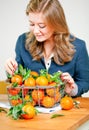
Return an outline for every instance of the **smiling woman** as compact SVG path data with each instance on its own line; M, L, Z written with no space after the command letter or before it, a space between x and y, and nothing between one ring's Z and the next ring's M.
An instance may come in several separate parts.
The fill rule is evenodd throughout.
M1 33L2 37L0 37L0 42L2 43L2 47L0 49L0 71L2 75L0 76L0 80L4 80L6 77L4 66L4 64L6 60L9 56L14 57L14 50L15 42L17 38L17 36L23 32L29 31L28 30L28 21L25 15L25 11L24 13L27 4L29 0L18 1L18 0L13 1L11 0L8 1L2 0L2 4L0 4L0 35ZM89 7L88 9L89 1L87 0L76 0L74 1L68 0L68 2L65 0L60 0L64 8L69 26L72 32L78 36L81 37L86 40L87 45L88 49L88 53L89 51L89 44L88 46L89 40L89 31L87 26L88 26L89 21L89 17L86 16L87 12L89 12ZM5 53L3 51L4 49ZM80 23L81 20L81 25ZM76 5L77 3L77 7ZM5 47L6 45L6 49ZM84 15L81 15L82 14Z
M22 64L23 66L24 67L38 72L42 69L47 69L48 73L52 74L58 71L64 72L61 75L61 81L66 82L65 87L65 92L71 96L75 97L76 96L81 96L81 95L89 90L89 58L87 50L85 41L79 38L78 38L71 33L67 24L67 21L65 16L64 11L59 0L30 0L28 3L26 10L26 13L29 18L30 24L30 28L29 32L26 32L20 35L17 40L15 49L16 55L16 59L10 58L6 61L5 67L6 71L12 75L13 75L19 64ZM46 65L50 62L49 66Z
M34 34L37 40L40 42L44 41L44 40L49 38L53 33L53 28L47 25L46 21L45 21L42 13L29 13L29 17L30 21L29 19L30 25L30 32L31 30Z

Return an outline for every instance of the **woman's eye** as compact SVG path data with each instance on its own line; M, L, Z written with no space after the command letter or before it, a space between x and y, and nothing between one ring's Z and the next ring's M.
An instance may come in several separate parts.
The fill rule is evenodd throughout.
M36 26L37 28L37 26L41 29L42 29L46 27L46 25L41 24L35 25L34 23L30 23L28 24L32 27Z
M30 24L30 26L34 26L34 24Z
M45 28L47 26L43 25L39 25L40 28Z

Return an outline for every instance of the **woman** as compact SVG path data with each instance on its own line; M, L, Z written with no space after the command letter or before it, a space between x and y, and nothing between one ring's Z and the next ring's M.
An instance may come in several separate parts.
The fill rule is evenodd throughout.
M81 95L89 90L89 61L88 54L86 49L85 42L71 35L69 31L63 9L60 4L58 0L30 0L30 1L27 6L26 13L29 18L30 30L30 32L25 33L19 36L19 37L16 44L16 50L15 48L16 54L16 58L15 60L11 58L10 58L6 61L5 68L7 72L13 75L14 72L18 66L18 64L22 64L23 66L32 70L40 72L38 71L41 69L47 69L49 73L53 73L58 71L62 71L64 73L61 75L61 79L66 82L66 84L65 91L72 96L81 96Z

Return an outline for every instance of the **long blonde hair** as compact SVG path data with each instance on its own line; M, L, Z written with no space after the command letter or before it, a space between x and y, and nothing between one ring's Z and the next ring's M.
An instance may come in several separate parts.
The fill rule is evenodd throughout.
M53 27L55 31L53 35L54 35L55 48L54 49L54 60L57 64L62 65L67 62L71 61L75 52L75 50L73 44L71 44L70 39L70 34L67 24L64 12L62 7L59 1L57 0L30 0L30 1L27 6L26 13L28 16L30 12L34 13L36 12L40 13L40 12L42 13L44 18L47 22L47 23ZM44 51L43 44L44 43L39 43L36 39L33 33L32 32L28 32L30 33L27 33L26 38L26 44L25 46L26 48L30 53L34 59L39 60L42 58L42 52Z

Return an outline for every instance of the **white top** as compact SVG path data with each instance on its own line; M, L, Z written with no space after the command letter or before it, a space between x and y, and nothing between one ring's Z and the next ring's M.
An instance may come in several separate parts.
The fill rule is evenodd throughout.
M49 69L51 65L51 61L54 55L53 56L53 52L48 59L47 62L45 59L45 64L47 71Z

